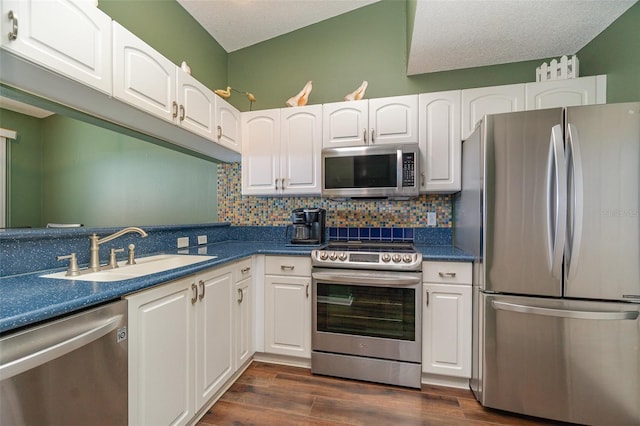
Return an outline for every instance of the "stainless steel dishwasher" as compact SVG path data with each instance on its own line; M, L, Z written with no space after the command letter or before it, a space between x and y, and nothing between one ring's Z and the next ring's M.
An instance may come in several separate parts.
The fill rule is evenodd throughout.
M122 300L0 337L0 425L126 425L128 416L128 379L127 302Z

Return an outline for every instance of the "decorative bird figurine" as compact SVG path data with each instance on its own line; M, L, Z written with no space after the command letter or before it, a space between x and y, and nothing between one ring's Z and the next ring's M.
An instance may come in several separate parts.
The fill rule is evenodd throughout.
M345 101L361 100L364 96L368 83L367 81L363 81L359 88L354 91L354 92L347 94L344 98Z
M227 86L226 90L222 89L218 89L214 90L214 93L220 96L225 99L230 97L231 95L231 87L229 86Z
M286 101L286 105L291 107L298 106L303 106L307 104L309 96L312 90L312 81L308 81L300 92L296 95L290 98Z

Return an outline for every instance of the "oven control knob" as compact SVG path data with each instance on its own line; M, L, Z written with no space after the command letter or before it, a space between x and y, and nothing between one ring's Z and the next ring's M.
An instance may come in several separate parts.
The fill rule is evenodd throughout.
M391 255L387 253L383 253L385 254L382 254L381 258L383 262L388 263L391 259Z
M341 261L346 261L347 259L347 254L343 252L341 252L340 254L339 252L338 259Z
M403 258L403 261L406 263L411 263L412 259L413 260L411 255L409 254L405 254Z
M329 257L330 260L334 261L336 260L338 256L336 252L330 252Z
M401 260L401 255L399 254L394 254L392 258L394 262L395 263L399 263Z
M328 256L328 252L324 251L321 251L319 254L319 256L320 260L324 261L327 260Z

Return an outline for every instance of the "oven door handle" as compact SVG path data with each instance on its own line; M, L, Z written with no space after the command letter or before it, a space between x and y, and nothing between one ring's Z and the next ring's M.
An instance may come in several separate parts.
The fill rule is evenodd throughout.
M407 286L420 284L422 280L420 273L404 273L382 274L379 270L377 274L361 273L330 272L312 272L312 278L318 281L329 283L336 283L375 286L385 286L389 287L402 286Z

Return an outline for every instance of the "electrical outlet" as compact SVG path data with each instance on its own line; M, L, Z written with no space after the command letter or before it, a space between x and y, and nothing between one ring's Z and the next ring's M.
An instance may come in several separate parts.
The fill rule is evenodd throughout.
M437 226L437 217L435 212L427 212L427 226Z
M184 248L189 246L189 238L187 237L182 237L177 239L177 248Z
M198 245L202 245L207 244L207 236L205 235L201 235L197 237L197 243Z

